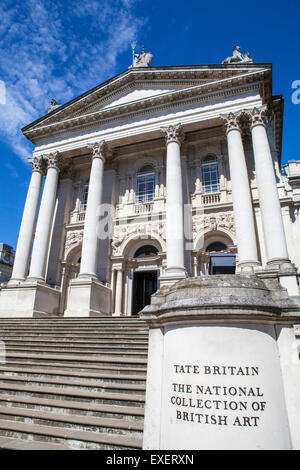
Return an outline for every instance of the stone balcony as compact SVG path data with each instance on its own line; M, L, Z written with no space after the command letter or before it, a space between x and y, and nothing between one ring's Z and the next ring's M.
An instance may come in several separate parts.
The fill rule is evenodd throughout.
M85 217L85 211L74 211L70 213L70 222L68 223L73 224L84 223Z
M151 201L147 202L133 202L117 204L116 209L115 218L129 217L134 217L141 216L149 214L156 214L160 213L165 212L165 198L155 198Z

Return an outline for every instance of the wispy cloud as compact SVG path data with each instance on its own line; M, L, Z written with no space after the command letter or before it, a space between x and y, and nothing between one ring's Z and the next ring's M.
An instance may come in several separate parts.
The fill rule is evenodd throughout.
M0 79L6 83L6 103L0 105L0 139L5 140L22 159L26 159L31 154L31 146L22 135L20 128L44 114L51 98L55 98L59 103L63 103L92 87L116 73L118 55L128 49L131 41L136 38L145 18L135 16L133 12L134 4L139 0L86 0L80 3L69 0L58 2L54 0L2 0L0 8L0 41L1 46Z

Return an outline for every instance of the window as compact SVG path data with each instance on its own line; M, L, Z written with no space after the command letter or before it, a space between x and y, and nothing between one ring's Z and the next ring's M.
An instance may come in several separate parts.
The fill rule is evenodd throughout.
M221 242L212 242L205 250L210 253L209 270L209 274L213 275L218 274L235 274L235 267L236 263L235 254L227 253L220 253L227 249L226 245Z
M152 201L154 197L155 185L155 174L151 165L146 165L142 167L137 176L136 200L138 203L142 203Z
M219 190L219 178L218 165L216 159L213 157L207 157L203 160L202 167L202 181L203 193L209 193L218 192Z
M134 257L134 258L138 258L151 257L156 256L158 252L158 249L155 247L151 245L144 245L135 252Z
M86 210L87 201L88 193L88 187L89 185L87 181L83 186L82 191L80 205L80 212L85 212Z
M210 244L206 249L207 252L216 252L223 251L227 249L226 245L221 242L214 242Z

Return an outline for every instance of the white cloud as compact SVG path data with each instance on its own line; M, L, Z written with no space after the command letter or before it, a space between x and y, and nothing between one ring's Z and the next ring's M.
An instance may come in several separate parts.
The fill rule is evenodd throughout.
M20 129L45 113L51 98L55 98L59 103L63 103L103 81L117 72L117 60L119 54L129 49L131 41L136 37L145 19L134 17L132 9L136 0L88 0L79 3L72 0L61 2L53 0L16 0L3 0L0 7L0 37L1 57L0 80L4 81L6 89L6 104L0 104L0 139L10 144L16 154L23 159L30 157L32 145L22 136Z

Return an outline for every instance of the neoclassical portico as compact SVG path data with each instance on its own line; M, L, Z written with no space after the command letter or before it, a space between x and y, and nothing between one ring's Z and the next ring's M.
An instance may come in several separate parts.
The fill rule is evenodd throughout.
M39 314L59 314L67 316L114 315L132 315L138 279L152 281L157 274L160 287L174 283L187 277L209 272L212 257L210 250L221 250L220 259L227 256L237 260L237 272L279 278L291 295L298 295L297 268L300 262L296 247L297 231L290 214L295 214L293 192L287 180L273 169L280 164L282 105L278 97L272 97L271 82L271 68L265 64L244 63L231 66L229 62L218 66L173 67L153 68L148 64L141 68L133 67L81 97L63 106L58 106L41 119L23 129L23 133L37 145L31 162L32 174L22 218L12 277L6 288L1 290L0 313L5 315L8 306L16 302L15 314L21 314L23 308L28 316ZM103 207L112 207L110 239L99 233ZM268 121L268 108L276 117L276 127ZM65 180L65 167L73 169ZM271 148L270 133L274 140Z

